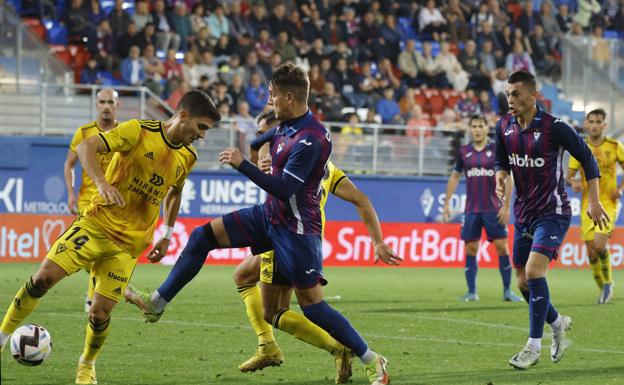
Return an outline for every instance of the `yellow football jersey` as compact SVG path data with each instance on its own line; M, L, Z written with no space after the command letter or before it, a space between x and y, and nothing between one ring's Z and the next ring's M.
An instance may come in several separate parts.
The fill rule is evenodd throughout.
M97 190L95 184L91 179L83 168L81 173L82 177L81 185L78 194L77 204L79 213L83 211L88 205L92 196ZM97 126L97 121L93 121L78 128L74 135L70 144L70 150L75 153L78 145L89 137L97 135L103 131ZM103 171L106 171L114 153L110 152L111 153L102 153L98 154L98 161Z
M603 142L598 146L593 145L587 141L589 147L597 161L601 176L599 183L600 198L601 202L609 202L614 203L610 197L611 193L617 188L616 163L624 163L624 146L616 140L609 138L605 138ZM583 204L587 204L587 185L585 179L584 171L579 162L571 156L569 164L569 169L581 170L583 189Z
M347 177L343 171L335 166L330 160L327 164L327 168L325 176L323 178L321 185L321 196L320 205L322 224L322 235L324 232L324 228L326 219L325 214L325 207L328 197L329 193L334 193L337 186L343 179Z
M106 180L119 191L125 202L125 207L105 203L100 194L94 194L84 215L88 217L113 241L131 254L137 256L145 249L152 240L154 228L160 213L160 206L170 187L182 188L186 178L197 160L197 152L192 146L174 145L167 139L161 121L131 120L119 125L111 131L99 134L108 151L115 153L106 172Z

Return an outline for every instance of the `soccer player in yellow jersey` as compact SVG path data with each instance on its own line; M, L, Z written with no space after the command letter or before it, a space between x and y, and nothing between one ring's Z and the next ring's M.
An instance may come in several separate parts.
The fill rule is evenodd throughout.
M586 141L598 163L601 176L599 184L600 200L610 219L607 227L599 228L595 226L593 221L586 215L581 215L581 237L586 243L591 267L595 281L601 291L597 304L605 304L613 297L613 282L610 255L607 245L608 240L615 226L617 206L624 190L624 181L617 186L616 167L617 162L624 168L624 147L620 142L605 136L606 122L606 112L602 109L595 109L588 113L586 119L588 135ZM581 180L575 179L577 172L580 168L579 162L571 156L569 164L568 181L576 193L582 190L582 204L581 213L585 213L588 205L588 190L583 171L581 168Z
M82 170L81 180L82 180L77 197L74 190L75 186L74 181L74 168L79 159L76 150L78 145L88 138L97 135L102 132L108 132L118 124L116 120L116 111L119 106L118 93L114 90L110 88L106 88L99 91L96 96L96 109L98 113L97 119L78 128L75 133L71 141L64 166L64 177L68 193L68 207L71 213L75 215L83 212L90 202L91 197L97 190L95 184L87 174L84 168ZM98 154L98 159L100 167L105 172L114 154L110 152L106 153ZM92 301L94 290L93 280L89 280L88 289L85 301L85 312L88 312ZM85 269L88 273L90 269Z
M192 141L204 137L206 131L221 118L210 97L203 92L195 90L184 95L174 115L167 121L130 120L105 133L101 133L84 141L76 149L80 162L96 185L98 193L93 195L90 204L78 219L55 241L38 270L18 291L0 326L0 346L4 346L10 335L35 308L46 292L59 281L85 267L92 266L90 276L95 282L95 292L90 310L84 349L79 361L76 384L96 384L95 360L109 333L110 314L123 293L135 267L138 255L150 244L162 204L164 204L164 222L169 228L165 235L147 255L151 258L166 253L179 208L183 185L197 158L196 150L191 147ZM98 162L97 153L115 152L105 175Z

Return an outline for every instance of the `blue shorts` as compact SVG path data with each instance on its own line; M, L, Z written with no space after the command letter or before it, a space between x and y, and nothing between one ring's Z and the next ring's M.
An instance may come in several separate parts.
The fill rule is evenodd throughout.
M274 249L275 264L273 274L273 284L291 284L298 288L307 288L314 287L319 283L326 284L322 274L322 241L320 235L304 235L291 232L286 225L271 225L263 205L258 205L232 212L223 216L224 225L230 240L230 247L250 247L254 256Z
M507 238L508 234L506 225L501 225L498 220L497 213L493 212L489 213L467 213L462 216L461 239L466 242L477 241L481 239L482 229L485 228L488 241Z
M570 218L561 216L548 216L523 224L515 224L513 255L513 263L515 268L522 268L526 265L530 252L536 252L545 255L551 260L556 259L559 248L563 240L570 225Z

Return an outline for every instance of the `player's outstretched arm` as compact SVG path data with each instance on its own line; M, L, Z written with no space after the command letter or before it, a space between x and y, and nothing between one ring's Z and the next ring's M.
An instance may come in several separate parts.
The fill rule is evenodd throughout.
M450 222L450 213L449 204L451 196L455 193L461 177L461 173L456 171L452 171L451 175L448 180L447 185L443 208L443 222Z
M399 265L402 261L387 244L383 242L382 232L378 217L375 210L367 196L352 183L348 178L344 178L336 187L333 192L338 197L353 204L356 208L360 217L364 223L373 242L375 251L375 263L380 260L389 265Z
M95 183L99 193L107 203L118 205L122 207L125 205L123 198L117 189L110 185L105 178L104 172L98 162L96 153L101 153L108 152L108 147L99 136L92 136L81 143L76 147L76 152L83 168Z
M588 201L587 214L600 229L607 228L610 220L599 199L599 178L594 178L587 181L588 191Z
M78 156L72 150L68 150L66 159L64 165L64 177L66 186L68 193L68 207L71 213L75 215L77 214L76 199L76 194L74 188L74 168L78 160Z
M166 232L150 251L147 255L147 259L151 262L154 263L158 262L166 255L167 251L180 207L182 195L182 188L172 187L171 186L163 200L164 213L163 214L163 221L166 227Z

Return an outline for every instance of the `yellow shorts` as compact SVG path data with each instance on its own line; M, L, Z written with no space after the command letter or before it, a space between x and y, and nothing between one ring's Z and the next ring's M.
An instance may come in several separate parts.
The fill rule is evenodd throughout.
M582 205L581 214L581 237L583 241L592 241L594 238L594 234L597 233L604 234L610 236L614 228L616 215L617 210L615 204L602 204L610 220L609 221L607 228L600 229L598 226L596 226L586 212L587 207Z
M260 281L269 284L273 284L274 270L274 251L270 251L266 252L259 255L260 261Z
M117 302L121 298L136 266L137 258L132 256L113 242L101 232L97 226L93 224L84 216L76 220L53 244L46 257L57 264L69 275L73 274L81 269L90 269L90 278L95 284L95 292Z

